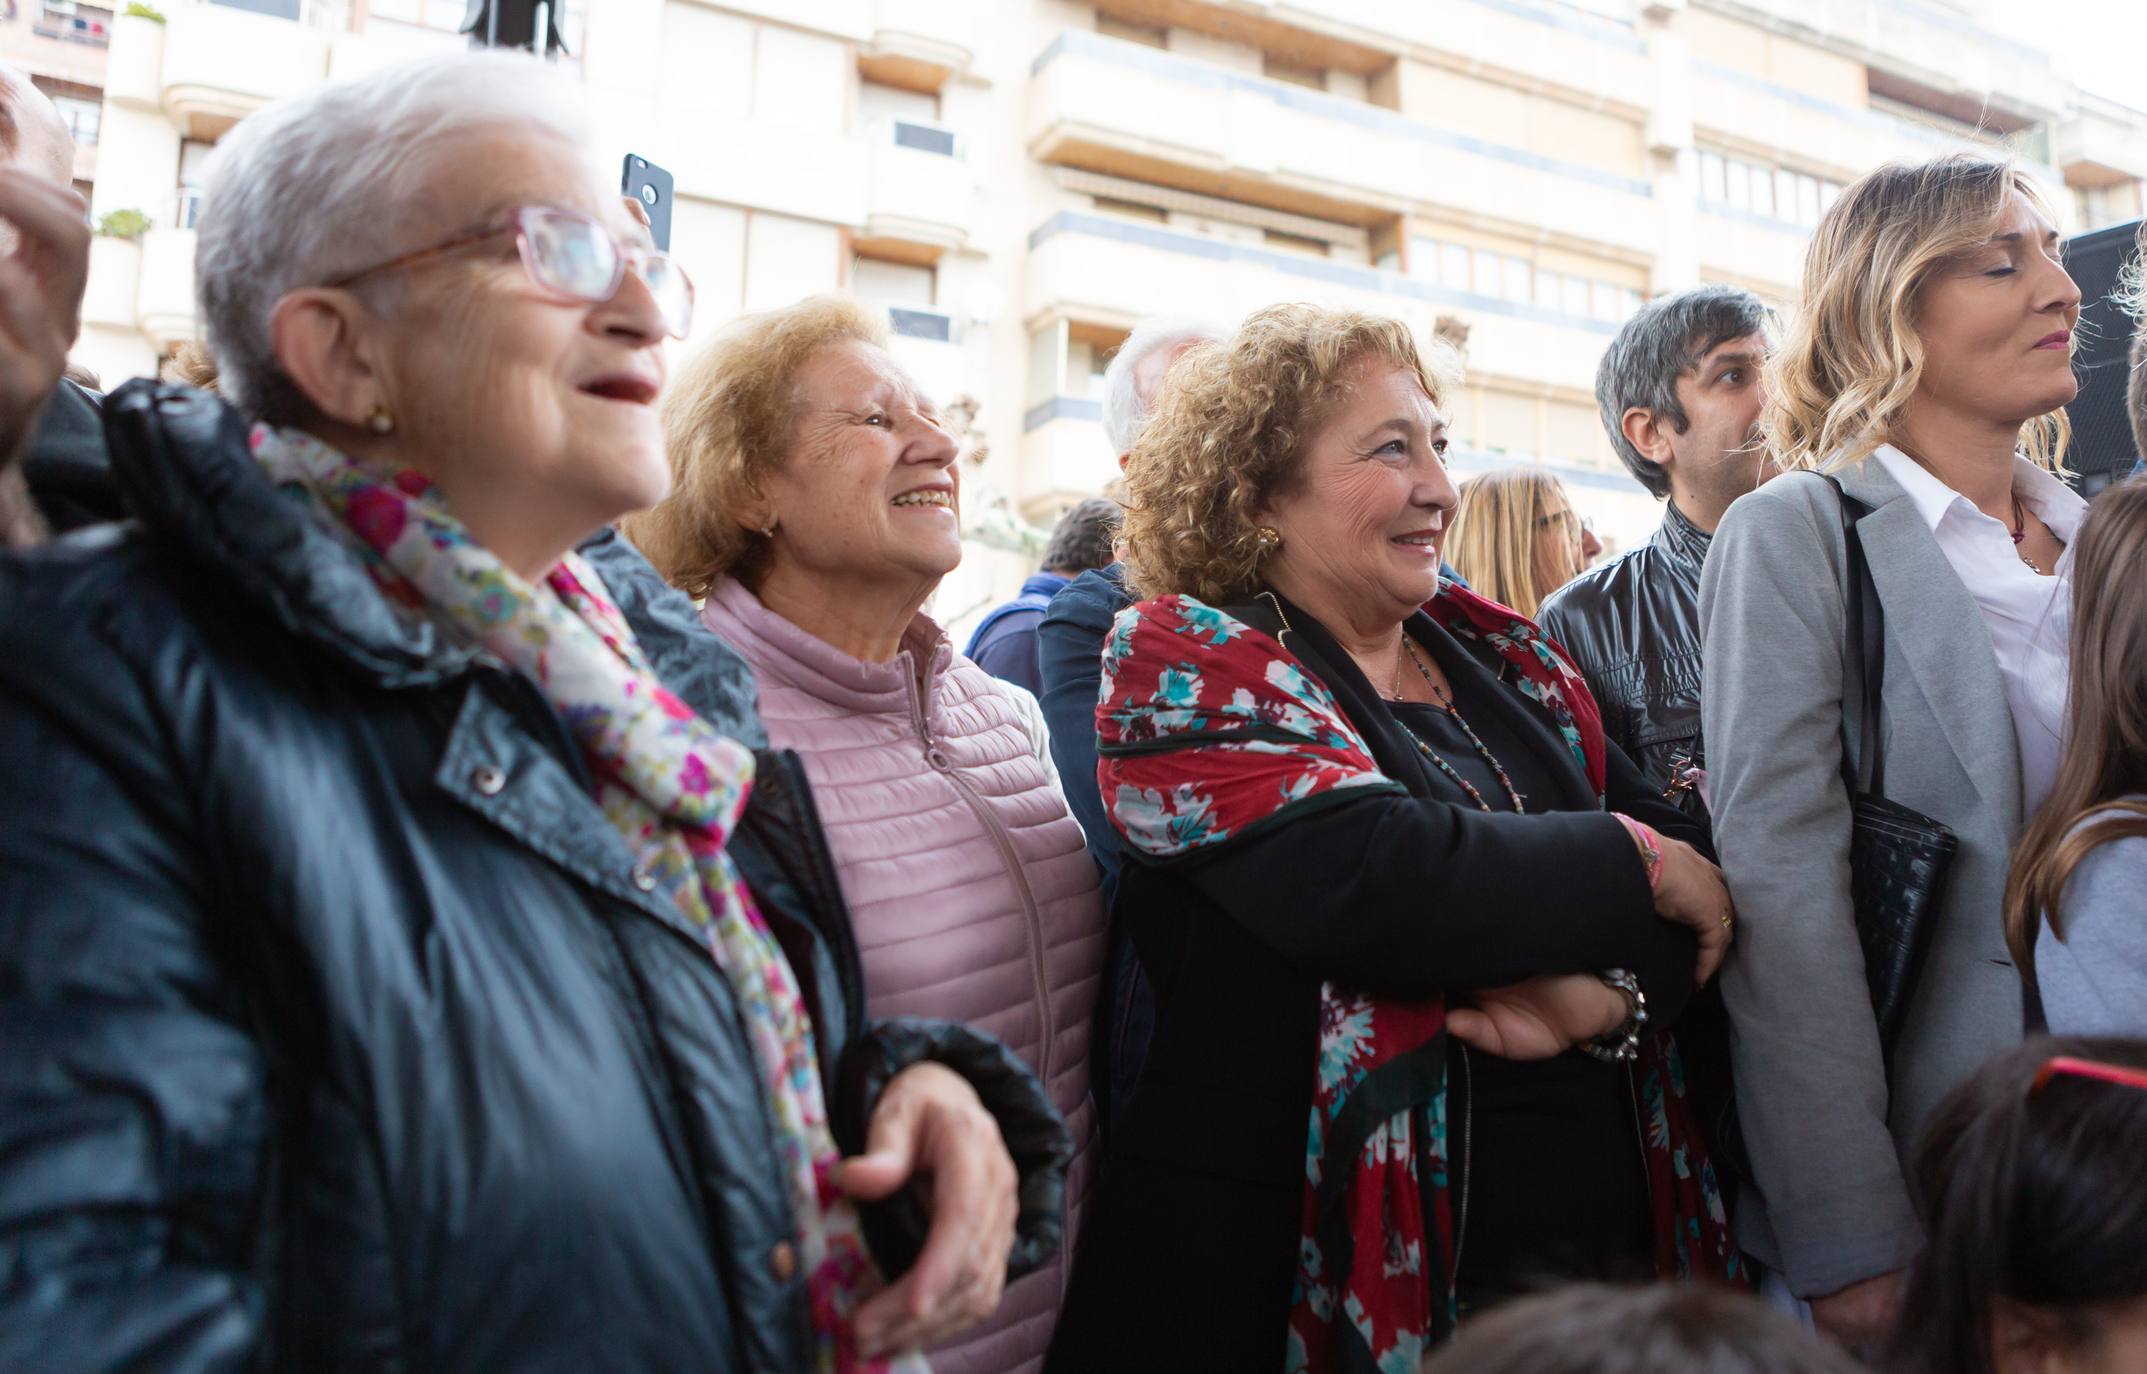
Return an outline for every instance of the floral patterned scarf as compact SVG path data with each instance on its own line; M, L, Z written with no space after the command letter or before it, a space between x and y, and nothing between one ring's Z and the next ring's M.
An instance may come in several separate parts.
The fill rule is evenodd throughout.
M1446 1150L1444 1005L1379 999L1327 983L1320 990L1320 1035L1307 1143L1301 1241L1283 1362L1289 1374L1413 1371L1425 1350L1455 1322L1448 1265L1453 1246ZM1166 862L1275 828L1315 809L1371 794L1407 794L1402 784L1379 771L1370 748L1329 689L1274 637L1192 597L1169 596L1121 611L1106 642L1097 718L1101 798L1133 851L1150 862ZM1645 1039L1639 1069L1659 1271L1666 1275L1732 1275L1739 1262L1667 1033ZM1601 800L1607 774L1599 708L1563 652L1525 618L1447 581L1425 612L1452 634L1491 645L1513 668L1516 687L1546 710Z
M378 585L398 607L429 617L523 673L539 686L583 749L602 813L683 916L701 933L737 998L772 1109L800 1240L820 1374L897 1370L923 1374L923 1360L866 1361L855 1352L850 1315L876 1280L855 1210L834 1187L831 1172L840 1159L830 1131L808 1013L791 968L725 849L754 781L752 751L715 731L657 679L593 568L571 553L537 585L526 581L475 541L421 473L370 469L302 433L260 425L250 435L254 454L277 482L298 484L347 531Z

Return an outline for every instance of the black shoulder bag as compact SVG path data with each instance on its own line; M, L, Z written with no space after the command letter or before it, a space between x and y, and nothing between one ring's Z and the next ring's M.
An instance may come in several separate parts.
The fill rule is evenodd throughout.
M1871 1002L1890 1077L1892 1053L1934 931L1959 838L1944 824L1886 799L1883 785L1884 759L1878 738L1884 668L1884 617L1857 526L1871 508L1849 496L1833 477L1823 475L1838 497L1846 550L1846 661L1855 663L1856 699L1861 702L1859 739L1851 741L1844 718L1842 771L1852 803L1851 894ZM1844 681L1844 701L1850 698L1849 681Z

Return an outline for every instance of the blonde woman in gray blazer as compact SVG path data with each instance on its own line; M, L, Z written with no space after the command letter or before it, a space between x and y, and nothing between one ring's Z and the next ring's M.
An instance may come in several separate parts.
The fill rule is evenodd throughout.
M2010 847L2054 768L2064 689L2063 582L2081 503L2050 472L2056 447L2045 420L2075 394L2068 353L2080 297L2060 265L2051 214L2031 182L2004 162L1961 156L1880 169L1847 190L1824 219L1806 258L1804 311L1770 365L1763 432L1784 474L1732 505L1714 541L1700 588L1707 680L1702 707L1717 841L1738 914L1739 940L1723 975L1742 1123L1757 1184L1740 1205L1739 1240L1774 1273L1774 1293L1807 1301L1814 1324L1855 1348L1875 1350L1893 1325L1900 1271L1920 1241L1902 1161L1922 1122L1948 1088L2022 1037L2022 1003L2000 921ZM1886 620L1881 735L1888 797L1951 826L1961 840L1929 953L1888 1072L1868 998L1849 890L1850 801L1841 773L1843 725L1860 726L1845 690L1845 544L1836 494L1815 468L1871 509L1858 528Z

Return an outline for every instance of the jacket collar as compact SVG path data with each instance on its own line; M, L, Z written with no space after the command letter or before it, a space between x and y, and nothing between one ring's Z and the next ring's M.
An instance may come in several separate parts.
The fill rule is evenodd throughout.
M1416 762L1417 748L1405 728L1398 723L1375 687L1319 621L1302 608L1272 592L1263 592L1251 601L1225 608L1230 615L1273 636L1325 685L1366 742L1380 770L1417 797L1434 795ZM1556 777L1563 793L1561 809L1599 809L1594 791L1567 744L1542 708L1528 699L1496 669L1487 666L1421 610L1404 623L1404 632L1433 656L1463 696L1500 715Z
M1674 499L1666 500L1664 517L1652 541L1675 559L1689 565L1695 574L1703 564L1712 540L1711 534L1700 529L1681 513Z
M2020 823L2020 773L2015 733L1994 649L1979 607L1943 552L1922 510L1881 462L1868 458L1832 473L1846 494L1871 508L1857 524L1874 587L1888 621L1886 670L1890 678L1897 669L1891 650L1900 650L1899 663L1913 675L1967 777L1997 813L2004 833L2012 834ZM1838 508L1830 491L1820 508L1831 514Z
M1038 595L1048 598L1053 596L1072 582L1072 578L1049 571L1041 571L1026 578L1021 588L1021 596Z
M208 392L142 380L128 383L106 399L106 432L115 476L130 507L152 531L270 613L289 633L318 646L379 686L394 688L433 685L461 677L477 659L476 651L425 618L402 615L387 601L357 555L308 497L277 487L251 455L248 420ZM755 748L766 743L753 701L752 677L735 653L701 629L685 597L669 588L630 544L605 529L581 548L634 628L636 639L657 675L717 728Z
M1898 447L1888 443L1874 452L1867 463L1881 467L1902 487L1934 535L1948 515L1958 510L1972 517L1980 513L1965 498ZM2085 510L2085 501L2060 481L2022 456L2014 456L2013 492L2069 546L2076 541L2078 527Z
M115 476L128 506L159 536L269 611L289 632L322 647L387 687L418 686L449 679L467 669L475 651L444 634L429 618L403 616L382 594L361 561L303 493L279 488L251 456L248 420L223 401L202 391L138 379L113 392L106 401L106 432Z
M897 656L886 662L863 661L828 644L768 608L738 580L727 578L712 590L702 610L702 624L742 652L763 684L783 684L851 713L909 713L912 686L918 691L920 708L928 712L935 697L936 682L953 660L953 646L939 624L920 611L903 635Z

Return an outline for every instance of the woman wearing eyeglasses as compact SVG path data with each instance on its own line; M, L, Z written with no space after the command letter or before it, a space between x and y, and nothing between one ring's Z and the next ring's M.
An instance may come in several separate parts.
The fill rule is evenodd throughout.
M1558 478L1539 470L1506 467L1462 482L1448 542L1448 556L1455 571L1476 591L1531 618L1544 599L1578 575L1603 550L1591 527L1575 512Z
M2147 1366L2147 1190L2140 1187L2140 1161L2147 1156L2147 1043L2135 1039L2066 1037L2036 1039L1983 1066L1938 1105L1918 1145L1912 1177L1930 1238L1910 1268L1893 1358L1883 1366L1900 1374L2134 1374Z
M822 296L737 320L686 362L663 407L676 483L673 495L623 528L679 589L703 602L702 621L751 665L770 741L797 754L819 800L837 881L851 910L871 1012L933 1015L978 1026L1000 1039L1042 1077L1075 1142L1064 1199L1067 1235L1075 1234L1097 1153L1088 1048L1107 930L1094 866L1058 786L1035 698L959 655L924 605L960 559L958 448L915 379L890 355L884 317L843 296ZM1041 1364L1065 1288L1064 1255L1011 1287L993 1319L928 1353L936 1374L1032 1374Z
M837 1371L881 1367L990 1313L1007 1274L1049 1254L1067 1142L1036 1081L989 1037L938 1021L867 1021L855 943L797 759L766 749L747 672L606 523L662 497L669 480L656 410L666 338L687 331L692 293L586 157L572 90L528 58L443 58L318 91L251 116L224 140L200 225L199 295L226 398L136 382L108 403L115 473L141 523L0 564L0 753L11 769L0 817L0 1367L486 1369Z

